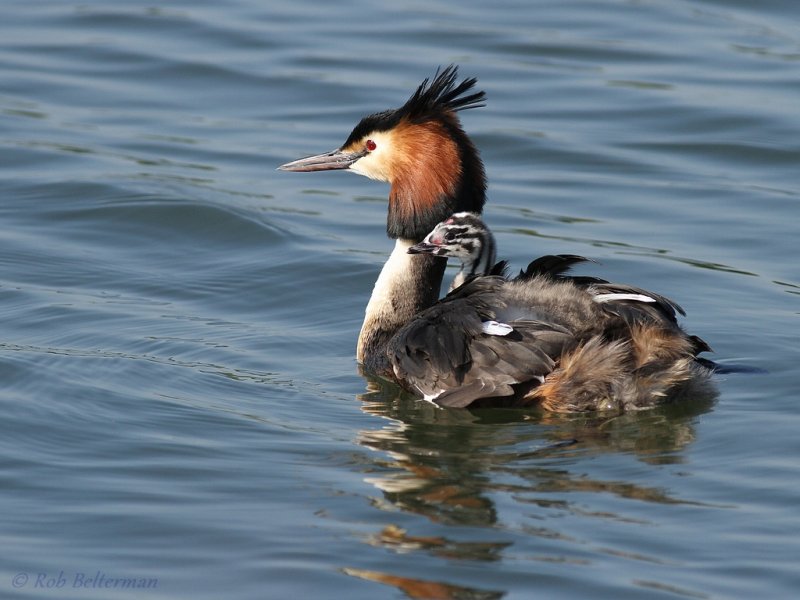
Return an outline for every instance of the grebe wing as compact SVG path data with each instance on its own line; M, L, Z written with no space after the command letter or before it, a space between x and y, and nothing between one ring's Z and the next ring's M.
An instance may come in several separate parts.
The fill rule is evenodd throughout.
M554 359L560 356L564 348L574 342L572 334L561 326L539 321L516 321L509 323L495 323L491 300L496 299L496 289L504 283L500 278L482 277L469 281L432 307L422 312L396 334L389 346L388 353L396 377L408 387L419 392L425 399L446 407L464 407L481 398L509 396L515 393L514 385L535 381L539 383L554 367Z
M562 254L564 255L546 255L533 260L516 279L522 281L543 276L555 279L568 280L591 294L595 302L603 304L607 310L631 322L644 315L661 322L665 317L671 323L677 323L677 312L685 317L685 312L679 304L662 295L630 285L613 283L595 276L573 276L565 275L574 265L584 262L597 262L579 255Z
M530 262L526 269L520 272L517 279L522 280L529 279L538 276L542 276L557 277L569 271L573 265L585 262L596 262L583 256L563 254L564 255L545 255L537 258Z

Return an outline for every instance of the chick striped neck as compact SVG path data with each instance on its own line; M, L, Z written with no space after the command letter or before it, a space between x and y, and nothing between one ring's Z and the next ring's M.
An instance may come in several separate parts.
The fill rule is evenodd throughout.
M461 269L457 275L461 277L462 281L472 277L486 275L489 273L496 262L496 247L493 235L486 229L474 229L462 237L461 242L467 249L472 248L462 265Z

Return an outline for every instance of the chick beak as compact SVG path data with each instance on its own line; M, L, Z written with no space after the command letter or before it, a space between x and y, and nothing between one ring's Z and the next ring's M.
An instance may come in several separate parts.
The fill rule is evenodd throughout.
M340 170L347 169L366 154L365 152L346 152L339 149L329 152L299 159L279 166L277 170L296 172L309 172L331 170Z
M431 254L436 255L438 254L439 246L435 244L430 243L424 239L423 241L409 247L406 253L413 254Z

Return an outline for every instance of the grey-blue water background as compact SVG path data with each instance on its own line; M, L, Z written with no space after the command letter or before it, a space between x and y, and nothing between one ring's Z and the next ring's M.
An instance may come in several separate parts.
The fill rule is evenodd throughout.
M672 1L328 2L34 2L4 1L0 29L0 411L0 517L3 552L0 597L13 598L790 598L800 589L799 225L800 141L800 10L796 2ZM686 328L710 341L720 362L769 371L720 376L718 400L607 419L545 417L528 411L443 411L362 378L354 360L354 344L368 294L391 244L384 233L387 186L343 173L300 175L274 171L282 162L339 146L361 115L400 105L424 77L454 61L488 93L488 106L461 115L486 162L490 185L486 217L497 233L501 254L519 268L539 253L580 253L601 262L581 271L659 291L687 308Z

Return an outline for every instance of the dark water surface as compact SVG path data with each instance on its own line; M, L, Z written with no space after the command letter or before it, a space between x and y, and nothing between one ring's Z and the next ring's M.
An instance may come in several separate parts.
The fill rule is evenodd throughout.
M368 2L71 2L7 0L0 29L0 469L1 597L6 598L791 598L800 590L800 350L800 11L795 1L396 2L381 9ZM392 243L384 237L386 185L339 173L300 175L275 172L278 163L339 146L362 114L400 105L422 78L451 61L479 79L489 106L462 114L465 126L483 153L491 185L486 217L497 233L502 255L518 267L542 253L580 253L600 261L584 271L656 290L687 308L686 327L711 343L720 362L768 372L720 375L718 400L604 419L544 416L530 411L440 411L359 375L353 348L371 285Z

